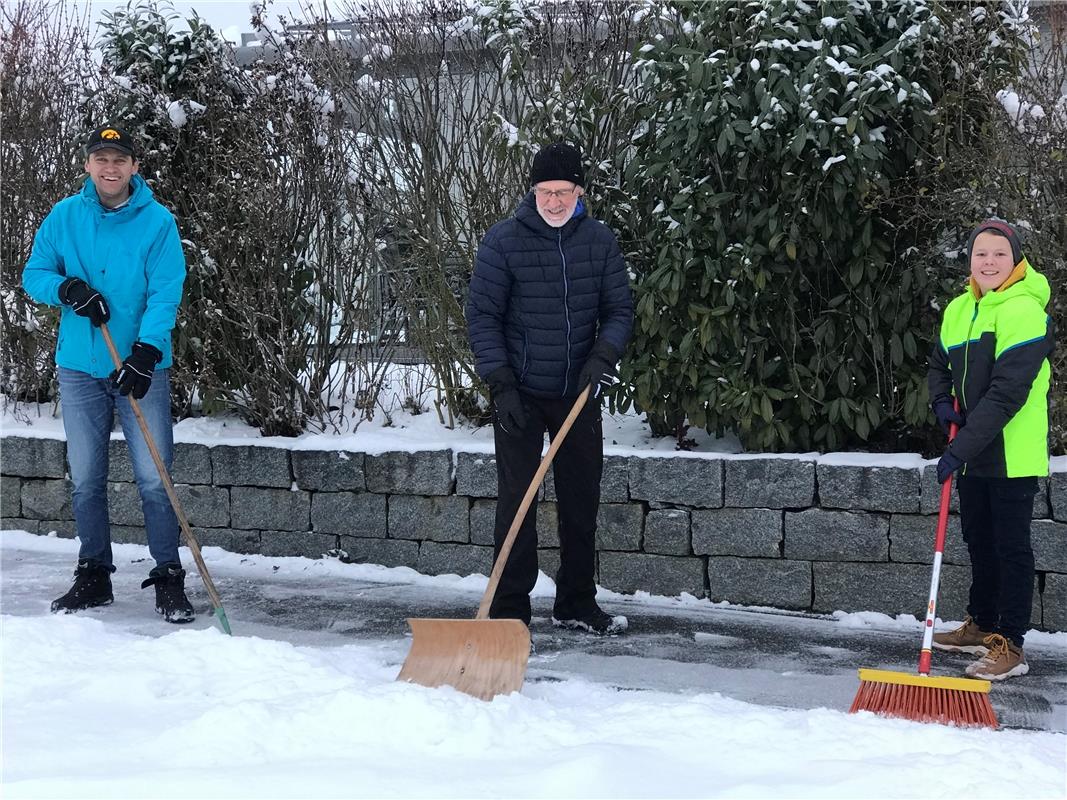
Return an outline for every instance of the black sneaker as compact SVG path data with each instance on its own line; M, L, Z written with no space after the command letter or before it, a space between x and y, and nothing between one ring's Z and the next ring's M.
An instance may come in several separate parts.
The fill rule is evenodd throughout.
M148 578L141 585L142 590L154 584L156 593L155 609L168 622L180 624L195 621L195 612L185 593L184 586L185 570L179 567L165 566L153 569Z
M105 566L82 560L78 565L74 574L74 584L68 592L51 603L51 613L70 613L94 607L108 605L114 601L109 569Z
M627 629L629 620L624 616L611 616L595 605L590 610L584 613L576 614L565 613L558 609L553 611L552 624L557 627L586 631L599 636L609 636L616 635Z

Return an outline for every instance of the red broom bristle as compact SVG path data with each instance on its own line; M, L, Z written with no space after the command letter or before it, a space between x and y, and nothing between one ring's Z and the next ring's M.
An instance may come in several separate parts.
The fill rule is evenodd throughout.
M933 687L883 683L872 681L862 681L849 712L866 711L887 716L922 722L998 728L997 718L987 693Z

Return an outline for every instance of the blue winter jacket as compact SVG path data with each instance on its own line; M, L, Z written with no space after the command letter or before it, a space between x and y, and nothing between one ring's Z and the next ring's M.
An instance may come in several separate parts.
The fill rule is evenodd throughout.
M115 369L100 332L88 320L59 302L58 289L67 277L79 277L103 295L110 308L109 330L121 357L128 355L137 339L157 348L164 356L157 368L166 368L172 364L171 337L187 268L174 216L156 200L144 179L135 174L131 181L132 194L128 203L117 210L107 210L99 201L94 184L88 177L81 192L57 203L43 221L35 237L32 251L23 271L23 287L34 301L62 307L56 358L57 365L104 378Z
M597 339L609 344L620 358L631 335L633 316L632 298L626 268L615 236L606 225L588 216L581 203L573 216L562 228L553 228L543 221L537 210L532 191L521 202L513 216L492 226L479 245L465 313L478 374L483 378L504 365L512 369L522 391L534 396L549 398L573 398L579 394L578 375Z

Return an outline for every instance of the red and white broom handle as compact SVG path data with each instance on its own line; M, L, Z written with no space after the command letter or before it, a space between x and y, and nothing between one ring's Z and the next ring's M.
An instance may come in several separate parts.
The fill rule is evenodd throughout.
M931 669L932 657L932 644L942 561L949 516L949 510L953 478L951 474L949 478L942 484L938 522L929 595L921 650L918 669L919 674L928 675ZM948 437L950 444L958 433L958 426L951 422ZM954 399L955 411L959 411L959 399Z

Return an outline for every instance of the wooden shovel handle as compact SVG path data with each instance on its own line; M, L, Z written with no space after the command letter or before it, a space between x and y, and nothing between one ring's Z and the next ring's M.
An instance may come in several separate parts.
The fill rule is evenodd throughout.
M221 601L209 574L198 544L193 534L175 491L171 478L154 442L137 400L131 394L128 399L138 422L145 441L181 527L183 535L196 563L205 587L215 610L219 612L222 608ZM106 323L102 323L100 329L116 369L121 369L122 363Z
M518 533L533 500L558 450L589 397L591 386L587 386L579 396L550 445L537 470L522 500L496 560L485 591L477 612L475 619L487 619L498 584Z

